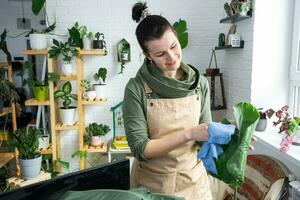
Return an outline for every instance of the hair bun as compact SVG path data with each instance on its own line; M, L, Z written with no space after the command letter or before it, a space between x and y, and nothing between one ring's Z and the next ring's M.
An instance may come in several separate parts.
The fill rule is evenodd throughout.
M147 9L146 1L145 3L139 2L135 4L132 9L132 19L136 21L137 23L139 22L142 15L142 12L146 9Z

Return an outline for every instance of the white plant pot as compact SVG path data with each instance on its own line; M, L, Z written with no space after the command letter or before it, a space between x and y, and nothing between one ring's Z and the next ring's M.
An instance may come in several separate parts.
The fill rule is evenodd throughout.
M96 92L96 99L98 100L102 100L106 98L106 85L95 84L93 85Z
M90 91L85 91L83 94L83 98L89 101L93 101L96 97L96 91L92 90Z
M84 37L83 40L83 49L86 50L91 50L92 48L92 44L93 46L92 41L93 40L88 39L90 38Z
M90 145L95 146L101 146L102 142L102 140L101 136L92 136Z
M75 107L71 107L67 109L61 108L60 109L60 115L61 121L63 124L64 125L70 125L70 126L75 124L77 122L76 119L77 108Z
M19 159L19 162L21 170L21 176L26 180L34 179L35 178L39 176L41 167L42 157L41 155L37 158L27 160Z
M71 75L72 75L73 71L73 69L72 64L64 63L62 63L61 66L61 73L66 76Z
M47 49L47 38L46 34L32 33L34 34L30 34L29 36L31 49L36 50L42 50Z
M49 147L50 137L49 135L41 135L39 138L39 144L38 148L41 149L41 148L43 149L47 149Z

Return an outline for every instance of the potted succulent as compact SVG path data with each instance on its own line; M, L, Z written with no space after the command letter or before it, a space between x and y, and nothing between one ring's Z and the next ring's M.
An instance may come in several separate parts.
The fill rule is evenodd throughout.
M274 113L275 111L273 109L269 109L265 111L263 111L263 108L260 108L258 109L260 116L259 120L255 129L257 131L265 131L265 130L267 126L267 116L270 119Z
M86 127L86 133L87 133L85 137L85 141L86 143L90 143L90 145L95 146L101 146L102 142L103 144L101 137L102 136L106 135L110 130L109 126L108 126L104 124L98 124L94 122L88 125L90 126Z
M101 100L99 99L104 99L106 96L106 90L105 85L106 87L105 81L107 74L107 69L104 67L100 67L102 68L99 68L97 73L94 74L94 79L95 81L99 81L99 84L95 84L93 85L95 89L96 93L96 99ZM101 81L102 78L102 83Z
M95 35L96 40L93 40L93 49L102 49L106 50L106 42L104 40L104 34L99 32L98 31Z
M70 40L65 43L60 42L54 39L53 40L53 45L49 51L49 55L51 59L52 58L57 59L59 55L62 55L62 58L63 62L61 66L61 71L63 75L72 75L73 72L73 68L71 62L72 59L78 56L79 53L75 46L72 46L70 42Z
M36 178L40 173L42 158L41 154L37 153L38 147L39 146L38 137L41 133L42 132L34 127L32 128L24 129L17 129L14 133L10 133L10 138L9 143L10 149L14 148L18 148L17 149L19 153L19 162L21 170L21 174L24 179L27 180Z
M84 89L84 91L82 95L83 98L91 101L95 99L96 97L96 92L97 91L93 90L93 88L89 80L81 80L80 86L81 85Z
M53 24L46 28L40 31L35 29L31 29L31 31L26 35L29 35L29 37L31 49L36 50L42 50L47 49L48 45L47 40L47 36L46 34L51 32L55 29L56 25L55 21Z
M76 112L77 110L75 106L70 106L70 105L72 102L72 100L76 100L77 102L77 95L72 93L72 87L70 82L68 81L63 84L62 88L56 91L55 90L54 96L55 98L59 98L63 100L63 105L64 106L60 107L60 115L63 125L74 125L76 122Z

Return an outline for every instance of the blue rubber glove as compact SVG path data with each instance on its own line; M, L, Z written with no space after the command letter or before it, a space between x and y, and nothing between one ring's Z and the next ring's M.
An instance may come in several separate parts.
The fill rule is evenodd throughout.
M234 132L235 130L235 126L231 124L228 125L214 122L212 122L208 124L208 141L204 142L199 152L197 157L201 159L203 162L206 169L212 173L216 174L217 176L217 170L214 162L214 158L218 160L218 156L222 154L223 152L221 145L222 144L226 144L231 140L231 136Z

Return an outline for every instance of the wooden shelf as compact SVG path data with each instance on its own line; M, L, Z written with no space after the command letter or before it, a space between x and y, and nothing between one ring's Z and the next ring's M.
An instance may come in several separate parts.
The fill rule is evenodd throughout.
M221 18L220 23L233 23L247 19L251 18L253 16L249 15L243 16L239 14L236 14L222 19Z
M39 101L35 99L28 99L30 100L26 100L25 103L26 106L33 106L46 105L50 105L50 101L49 100L43 101Z
M107 143L104 143L102 146L96 147L89 145L84 145L84 150L91 153L97 153L95 152L102 153L107 153Z
M47 55L48 54L48 50L24 50L20 52L22 53L20 54L29 55Z
M75 130L79 128L79 126L77 122L75 125L67 126L69 125L64 125L61 123L57 123L55 129L60 131L69 130Z
M0 67L1 67L7 70L9 69L9 66L7 62L0 62Z
M102 99L98 100L92 100L94 101L83 100L82 103L84 105L92 105L105 104L107 101L107 99Z
M10 113L11 113L11 108L9 107L5 107L4 106L3 111L4 112L0 113L0 117L4 116Z
M39 149L38 152L42 154L52 154L52 148L51 143L47 149Z
M77 76L75 75L71 75L67 76L61 75L60 78L60 80L67 81L77 80Z
M79 55L94 55L103 56L107 55L107 51L100 49L98 50L79 50Z
M7 163L15 157L14 154L15 153L0 153L0 168L4 166L5 164L6 166L6 162Z
M241 40L240 45L239 47L233 47L230 45L228 45L220 47L215 47L215 50L232 49L240 49L244 48L244 40Z

